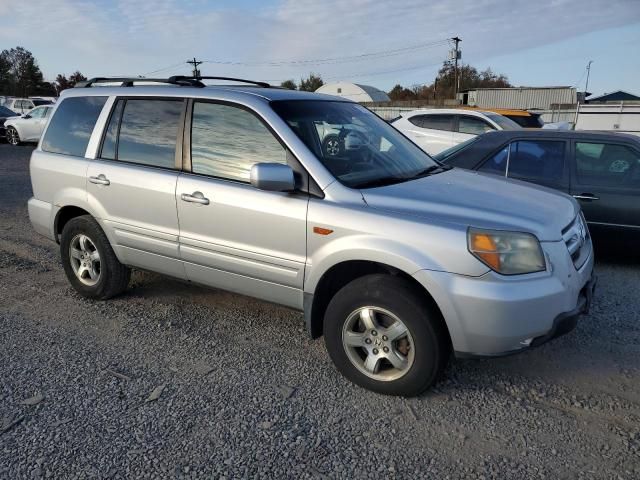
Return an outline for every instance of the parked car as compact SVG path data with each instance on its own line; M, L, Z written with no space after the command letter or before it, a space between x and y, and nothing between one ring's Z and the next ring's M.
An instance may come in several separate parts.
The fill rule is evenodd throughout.
M53 102L49 100L41 99L17 98L11 98L5 101L5 106L8 108L18 114L23 114L27 113L37 106L47 105L51 105Z
M302 312L311 337L324 336L326 347L337 367L350 381L384 394L415 395L430 387L442 372L452 351L459 357L498 355L528 350L571 330L589 305L594 286L592 245L577 202L562 193L442 166L368 109L348 100L320 94L272 88L262 83L232 88L203 85L202 78L172 77L152 86L137 86L137 79L120 79L124 87L97 87L97 79L63 92L30 163L33 194L27 205L34 230L58 242L67 279L81 296L105 300L126 290L132 266L286 305ZM325 155L317 125L324 122L339 130L365 131L369 140L359 149L345 149L340 155Z
M53 106L46 105L34 108L30 112L20 116L11 117L5 121L6 137L8 142L14 145L18 145L22 142L35 142L39 141L49 115Z
M495 130L518 130L522 128L515 122L503 116L491 112L483 111L455 109L422 109L404 113L390 123L399 130L426 152L433 155L483 133Z
M17 114L11 110L5 107L0 106L0 138L6 139L5 121L10 118L18 116Z
M632 135L598 132L550 130L529 131L521 130L489 133L437 155L437 159L449 165L531 182L553 188L574 196L580 202L587 222L592 226L636 230L640 228L640 138Z

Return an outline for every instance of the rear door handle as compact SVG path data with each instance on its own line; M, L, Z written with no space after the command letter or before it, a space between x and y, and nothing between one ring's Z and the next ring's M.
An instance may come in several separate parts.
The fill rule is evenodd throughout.
M209 205L210 202L208 198L204 197L203 193L196 191L191 194L187 194L185 193L181 194L181 200L186 202L195 203L203 205Z
M101 174L97 176L93 176L89 177L89 182L95 184L107 186L110 185L110 181L106 178L104 174Z
M599 200L599 197L595 196L594 194L588 193L584 193L577 195L573 195L574 198L580 200L590 201L594 201Z

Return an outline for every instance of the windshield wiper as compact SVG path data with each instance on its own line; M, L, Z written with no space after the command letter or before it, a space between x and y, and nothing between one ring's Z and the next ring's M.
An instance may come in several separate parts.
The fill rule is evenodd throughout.
M432 165L418 172L413 176L411 177L412 179L419 178L444 172L450 170L452 167L448 165L435 164L437 165Z

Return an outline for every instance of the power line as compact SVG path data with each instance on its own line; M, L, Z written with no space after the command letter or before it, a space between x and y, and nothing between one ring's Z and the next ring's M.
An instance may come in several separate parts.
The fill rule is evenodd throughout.
M179 66L184 66L186 62L181 62L176 64L165 67L152 71L144 73L143 76L145 76L156 73L176 68Z
M222 65L243 66L273 66L296 65L320 65L335 64L353 61L360 61L372 58L381 58L408 53L417 50L445 45L450 43L450 39L439 40L439 41L414 45L397 49L375 52L366 53L357 55L317 59L278 60L263 61L257 62L247 62L212 60L205 60L204 63L209 63Z

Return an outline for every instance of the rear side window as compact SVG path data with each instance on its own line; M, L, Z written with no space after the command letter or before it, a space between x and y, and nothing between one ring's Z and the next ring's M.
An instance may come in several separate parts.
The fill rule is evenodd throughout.
M84 157L88 143L98 117L108 97L88 96L90 97L75 97L64 99L57 109L50 122L42 142L42 150L50 152Z
M256 115L244 109L228 105L200 102L194 102L191 138L192 172L240 182L249 182L250 172L252 165L262 162L286 164L286 150Z
M487 173L505 176L506 174L507 159L509 154L509 146L507 145L493 155L487 160L483 164L478 170Z
M454 115L440 114L426 114L424 115L417 115L413 116L408 119L412 124L422 128L449 131L453 131L454 119Z
M459 133L468 134L479 135L495 129L493 127L483 120L478 118L467 116L460 115L459 118L459 125L458 129Z
M124 99L118 101L110 119L101 152L101 158L111 159L152 166L167 168L175 168L175 157L178 134L181 116L184 106L184 101L180 99L175 100L155 99Z
M580 184L586 185L607 186L616 187L624 185L629 182L636 183L640 180L640 154L631 148L624 145L601 143L576 142L575 146L576 166L577 177Z

